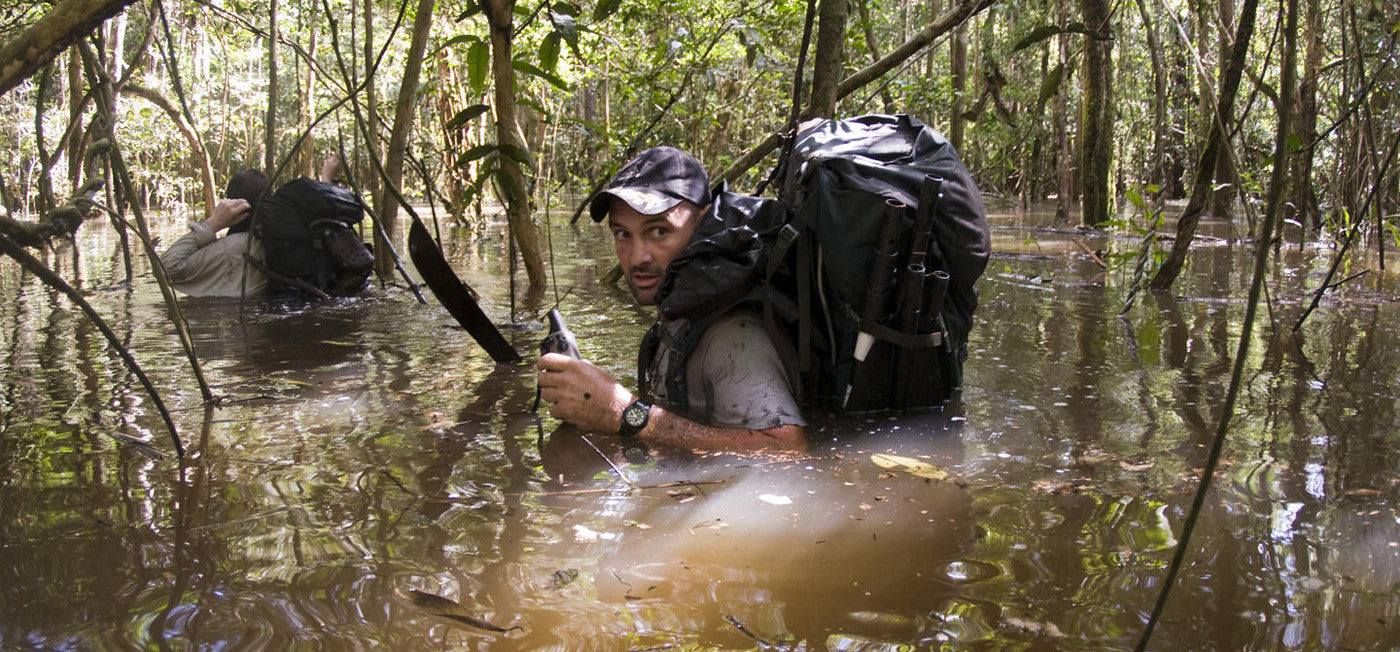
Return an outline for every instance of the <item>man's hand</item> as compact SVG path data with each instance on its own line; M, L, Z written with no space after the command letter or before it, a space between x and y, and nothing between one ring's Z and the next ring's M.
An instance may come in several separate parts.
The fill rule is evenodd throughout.
M319 179L324 182L330 183L335 181L340 175L343 170L343 163L337 155L330 155L323 163L320 173Z
M537 364L538 380L542 399L550 404L550 415L585 430L613 433L619 432L623 410L635 400L634 396L608 373L590 362L555 353L542 355Z
M206 221L206 225L216 233L223 229L237 224L246 218L251 206L245 199L223 199L217 203Z

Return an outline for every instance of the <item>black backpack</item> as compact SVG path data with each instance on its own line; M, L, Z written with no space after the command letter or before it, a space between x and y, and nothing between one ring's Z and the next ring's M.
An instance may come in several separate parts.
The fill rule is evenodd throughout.
M867 115L847 119L811 121L797 133L785 170L781 200L791 208L791 220L777 233L766 265L769 284L777 294L793 297L797 305L790 320L807 395L851 412L938 408L960 388L968 334L979 298L975 285L990 256L989 229L979 191L950 143L927 125L907 115Z
M710 322L739 306L762 306L780 354L792 358L802 377L804 400L823 402L850 412L939 408L959 389L967 335L978 300L975 284L990 254L989 231L979 191L948 141L915 118L902 115L869 115L843 120L824 120L806 124L796 136L791 155L778 171L785 181L780 200L753 197L715 188L714 201L685 251L672 262L657 294L659 312L667 319L689 318L691 326L674 348L684 360ZM639 377L644 387L665 382L668 396L684 410L686 393L684 365L673 365L670 378L647 378L647 369L662 336L659 322L644 339L639 358ZM858 360L857 347L869 349Z
M265 253L265 264L270 271L269 288L273 294L306 294L309 287L333 296L353 295L364 288L373 266L373 255L352 227L364 218L364 208L359 199L347 189L328 183L304 177L283 184L270 196L259 202L254 232L261 240Z

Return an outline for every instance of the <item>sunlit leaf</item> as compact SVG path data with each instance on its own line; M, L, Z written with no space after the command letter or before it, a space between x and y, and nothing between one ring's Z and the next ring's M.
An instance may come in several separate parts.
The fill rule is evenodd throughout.
M482 7L474 0L465 0L466 6L456 19L457 22L461 22L478 14L482 13Z
M456 45L467 44L482 41L479 37L469 34L459 34L445 41L438 46L438 51L445 50Z
M490 56L488 44L483 41L477 41L470 46L467 53L468 71L468 79L474 95L479 95L483 92L490 67Z
M461 167L471 162L486 156L495 152L497 148L495 144L486 144L473 147L459 155L455 160L455 166Z
M524 190L509 171L502 167L498 167L494 174L494 178L505 197L507 201L518 204L526 201L527 195Z
M560 50L561 39L559 33L554 32L547 35L541 43L539 51L540 67L544 70L557 73Z
M521 164L528 165L532 164L531 156L527 149L522 147L505 145L496 146L503 155Z
M1032 30L1031 33L1019 40L1012 48L1012 52L1019 51L1065 31L1054 25L1041 25Z
M945 480L948 476L947 472L931 464L913 458L881 453L876 453L871 455L871 461L882 468L891 469L902 467L904 471L916 476L934 480Z
M447 130L457 129L479 116L489 111L489 107L484 104L476 104L460 111L447 122L444 126Z
M577 38L578 30L577 20L571 15L556 13L552 12L550 17L557 33L567 39L572 39Z
M615 12L621 5L623 0L599 0L594 8L592 19L596 23L604 20Z
M528 62L516 58L512 63L512 68L519 72L531 75L544 80L553 85L561 90L569 90L568 84L556 75L547 72Z
M1064 63L1060 63L1051 69L1041 81L1037 101L1037 115L1043 110L1044 106L1047 102L1058 94L1062 85L1065 71Z
M530 98L524 97L517 99L517 104L521 106L525 106L535 110L549 122L552 118L552 114L536 101Z

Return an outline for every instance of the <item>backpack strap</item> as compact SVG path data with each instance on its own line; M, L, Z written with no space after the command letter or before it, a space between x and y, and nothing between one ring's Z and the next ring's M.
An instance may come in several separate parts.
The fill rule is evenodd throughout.
M674 338L659 319L653 325L644 336L639 350L638 365L638 376L639 390L648 398L655 398L654 387L664 387L666 403L681 416L688 417L690 410L687 371L689 359L700 338L709 327L728 311L723 310L689 322L678 339ZM663 378L652 378L651 372L656 356L661 352L663 343L667 345L667 355L673 356Z
M812 293L811 283L812 273L813 243L803 215L799 212L779 230L777 237L770 251L766 269L765 284L771 287L773 278L793 246L797 246L794 274L797 286L796 290L798 335L796 345L797 367L802 376L808 374L812 368L810 347L812 336L811 309ZM764 299L765 323L771 331L776 331L777 324L774 318L771 296Z

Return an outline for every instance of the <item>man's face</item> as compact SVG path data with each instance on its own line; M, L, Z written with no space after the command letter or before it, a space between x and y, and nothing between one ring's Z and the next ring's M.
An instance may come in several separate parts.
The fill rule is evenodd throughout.
M643 305L653 305L657 303L655 296L669 263L686 248L699 222L700 209L689 202L683 202L665 213L650 215L641 214L619 199L613 198L609 209L609 225L614 238L615 249L629 288L637 302Z

